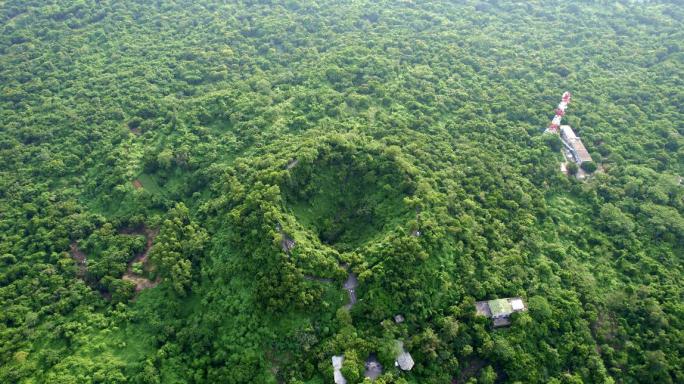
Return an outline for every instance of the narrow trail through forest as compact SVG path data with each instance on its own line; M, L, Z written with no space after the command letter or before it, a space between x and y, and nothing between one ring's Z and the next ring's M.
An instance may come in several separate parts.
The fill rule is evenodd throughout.
M76 262L78 269L77 276L82 279L85 275L87 266L87 258L85 254L78 247L77 242L72 242L70 246L70 252L71 256Z
M144 289L156 287L161 281L159 275L155 280L151 280L139 275L133 271L133 265L136 263L141 263L146 270L148 266L149 253L153 244L154 240L159 233L159 229L150 229L146 227L142 228L132 229L123 229L118 232L122 234L143 234L146 238L146 245L144 251L128 262L127 269L122 278L135 284L135 290L137 294Z
M357 298L355 290L358 285L358 280L356 274L349 270L348 272L348 276L343 284L342 289L347 291L349 297L349 301L344 307L349 310L357 303ZM310 281L315 281L323 283L330 283L334 282L334 279L328 278L319 277L311 275L304 275L304 279ZM341 267L349 269L348 264L342 264Z
M343 289L347 290L349 297L349 303L345 305L345 308L349 310L356 304L357 298L355 290L358 285L358 281L356 276L353 272L349 271L348 277L343 286Z
M159 232L159 229L152 229L142 226L135 228L123 228L117 232L122 235L144 235L146 239L145 249L127 263L127 268L122 277L123 280L129 281L135 284L135 292L138 293L144 289L152 288L158 285L162 281L158 276L155 280L151 280L136 273L133 269L134 264L141 263L143 267L147 272L151 271L148 265L149 253L154 241ZM70 244L70 253L71 257L75 262L78 268L77 273L77 277L81 279L85 279L87 272L87 256L83 251L79 249L77 241Z

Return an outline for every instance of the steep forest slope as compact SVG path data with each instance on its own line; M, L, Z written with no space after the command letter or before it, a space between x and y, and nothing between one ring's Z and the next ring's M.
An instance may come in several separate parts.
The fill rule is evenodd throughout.
M363 382L365 359L373 354L385 369L375 383L684 383L684 5L677 1L558 2L554 1L222 1L6 0L0 8L0 383L331 383L333 378L332 355L345 355L342 372L349 383ZM599 169L583 182L561 174L560 140L543 132L562 92L574 92L565 120L580 135ZM510 327L493 329L490 320L475 315L474 301L520 295L529 309L513 315ZM397 339L411 354L416 364L408 373L395 368ZM353 304L343 284L350 275L358 278Z

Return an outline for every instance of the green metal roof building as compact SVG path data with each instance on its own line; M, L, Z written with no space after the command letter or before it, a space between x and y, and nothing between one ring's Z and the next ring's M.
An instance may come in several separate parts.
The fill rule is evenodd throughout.
M514 297L512 298L505 298L486 301L479 301L475 303L476 310L477 314L485 317L492 318L494 327L504 326L510 324L510 315L515 312L524 311L527 309L521 297Z

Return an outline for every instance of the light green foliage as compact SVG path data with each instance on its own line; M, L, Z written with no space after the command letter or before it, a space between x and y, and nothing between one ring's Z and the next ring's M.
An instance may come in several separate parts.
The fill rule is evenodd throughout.
M495 299L497 300L492 300L488 302L489 307L493 316L495 317L512 312L512 307L508 300L504 299Z
M143 263L139 262L136 262L132 264L132 268L133 273L140 275L142 275L144 271L143 270Z
M677 1L640 2L402 1L63 1L9 0L0 5L0 383L329 383L332 377L331 355L344 354L348 382L363 382L364 359L375 352L386 370L376 383L682 383L684 212L682 102L684 7ZM574 127L595 160L584 183L559 173L561 141L542 132L564 90L574 93L564 121ZM523 296L529 311L512 315L510 327L493 330L490 320L474 316L475 300ZM408 373L393 367L394 341L401 339L417 364ZM358 276L357 304L347 309L348 292L340 288L351 271ZM151 280L138 286L126 272L134 258L149 258L130 266L133 273ZM392 318L399 313L406 319L399 325Z
M182 203L178 203L169 213L169 217L162 225L160 232L150 253L151 260L157 265L162 276L169 277L171 285L178 295L184 296L189 288L192 277L192 262L199 263L209 236L204 230L190 220L188 208Z
M478 380L478 384L494 384L497 376L495 371L494 370L491 366L486 366L482 371Z

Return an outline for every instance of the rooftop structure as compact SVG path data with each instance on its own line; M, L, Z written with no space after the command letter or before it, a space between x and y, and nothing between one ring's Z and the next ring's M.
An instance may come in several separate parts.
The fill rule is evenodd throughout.
M382 365L378 360L375 354L371 354L367 360L366 359L364 376L374 380L382 374Z
M588 161L593 161L590 155L583 144L581 140L575 133L569 125L560 125L561 133L561 138L563 143L571 154L573 159L577 164L581 164Z
M395 362L395 366L399 367L401 370L408 371L412 369L414 365L414 361L411 356L409 352L404 349L403 341L397 340L397 344L399 352Z
M570 125L563 125L560 127L561 131L561 136L566 140L573 140L578 139L578 138L572 129Z
M344 356L340 355L338 356L332 356L332 363L334 371L334 383L337 384L345 384L347 383L345 378L344 377L341 372L342 365L344 360Z
M510 324L510 315L515 312L525 311L527 309L521 297L497 299L486 301L480 301L475 303L476 310L477 314L485 317L492 318L494 327L504 326Z

